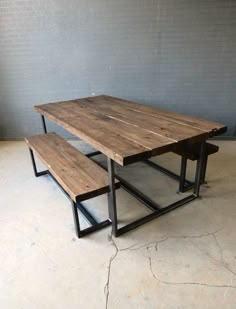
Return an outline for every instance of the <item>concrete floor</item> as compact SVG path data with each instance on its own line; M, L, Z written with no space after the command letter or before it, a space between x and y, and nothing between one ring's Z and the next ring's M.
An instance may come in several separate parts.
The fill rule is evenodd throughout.
M220 152L210 158L208 173L208 184L201 187L202 198L180 208L118 238L111 237L110 227L81 239L75 237L72 215L68 199L48 176L34 178L28 150L24 142L0 142L0 283L0 309L21 309L128 308L236 308L236 167L236 142L217 142L220 146ZM119 171L130 181L164 205L178 198L176 182L140 163ZM121 189L117 192L118 198L119 217L121 224L150 212ZM85 203L95 216L106 217L107 213L106 197L102 196ZM178 168L179 158L169 154L155 159L175 170ZM83 143L75 142L80 148L87 149ZM191 164L189 178L194 171ZM84 227L87 223L81 219Z

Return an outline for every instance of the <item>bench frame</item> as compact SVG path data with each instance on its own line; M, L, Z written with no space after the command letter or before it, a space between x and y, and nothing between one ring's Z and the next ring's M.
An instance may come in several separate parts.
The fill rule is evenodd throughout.
M108 219L101 222L97 222L97 221L92 215L83 205L80 201L76 200L76 202L70 198L68 194L55 178L50 172L49 170L45 170L40 172L38 172L36 164L33 150L29 147L29 150L33 168L34 173L36 177L39 177L45 175L49 175L58 185L65 194L71 201L73 217L74 220L75 230L77 237L80 238L84 236L94 232L110 225L111 225L111 219ZM87 221L91 226L82 230L81 231L78 212L78 208Z

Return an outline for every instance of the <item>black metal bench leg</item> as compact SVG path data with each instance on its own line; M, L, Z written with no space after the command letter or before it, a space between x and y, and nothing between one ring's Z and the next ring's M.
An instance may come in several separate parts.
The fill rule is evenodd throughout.
M32 149L29 148L30 155L31 159L34 172L35 176L37 177L48 174L48 171L47 170L40 172L37 171L37 169L34 156Z
M109 186L108 201L108 205L109 217L112 222L112 234L115 236L117 236L117 228L118 230L117 223L117 212L116 201L115 182L114 163L113 159L107 158L108 173L109 179Z
M181 159L181 164L180 177L179 188L179 192L183 193L184 191L186 179L186 175L187 163L187 158L182 156Z
M102 229L110 225L111 225L111 220L107 220L109 219L99 222L98 223L95 219L81 203L77 201L78 202L74 202L72 199L72 207L74 222L76 234L78 238L81 238L87 235ZM81 230L80 227L78 211L79 210L91 226L88 227Z
M77 205L73 200L71 201L72 205L73 219L74 219L75 231L78 238L80 238L80 228L79 219L77 207Z

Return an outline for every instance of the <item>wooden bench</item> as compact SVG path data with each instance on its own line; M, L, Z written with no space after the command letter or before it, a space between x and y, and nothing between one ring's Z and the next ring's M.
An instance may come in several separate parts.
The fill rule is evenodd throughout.
M181 170L180 175L179 192L184 192L192 187L191 184L186 183L186 179L187 161L188 159L194 161L198 160L200 156L200 145L198 144L179 144L173 152L176 154L181 156ZM204 162L202 170L201 179L201 183L204 183L205 181L207 165L208 157L210 155L218 152L219 151L219 147L210 143L206 143L204 159Z
M200 145L198 144L192 144L194 145L189 144L185 144L181 145L177 145L176 149L173 152L177 154L193 161L197 160L199 158L200 152ZM211 144L207 142L206 145L206 155L208 156L215 153L219 151L219 147L216 145Z
M111 224L111 220L109 219L99 223L92 216L81 203L81 202L105 193L109 193L109 182L107 172L62 138L55 133L51 132L46 134L37 135L25 138L25 140L29 147L34 171L36 177L47 174L51 175L54 180L58 183L71 200L76 233L78 238ZM92 226L83 230L80 230L79 218L77 208L78 208L87 219ZM36 166L34 155L34 151L49 170L38 172ZM116 181L115 188L119 187L120 183Z
M194 187L194 183L186 179L187 163L187 159L194 161L198 160L200 157L200 144L186 144L180 143L182 144L177 144L176 148L172 152L180 156L181 156L181 165L180 176L169 170L150 160L144 161L149 165L176 180L179 182L179 192L185 192L190 189ZM219 147L210 143L206 143L204 160L202 169L201 178L201 184L205 183L206 172L207 166L208 156L215 153L219 151Z

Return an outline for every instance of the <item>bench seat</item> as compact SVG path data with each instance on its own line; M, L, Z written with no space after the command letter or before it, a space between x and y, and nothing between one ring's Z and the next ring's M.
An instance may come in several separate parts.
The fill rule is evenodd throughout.
M29 147L37 153L37 155L46 166L50 172L69 195L73 201L83 201L105 193L109 192L109 184L107 172L62 138L55 133L51 132L46 134L37 135L25 138L25 140ZM115 185L119 186L119 182Z
M179 192L184 192L191 188L195 184L186 184L186 177L187 161L188 159L194 161L198 160L200 157L201 145L198 143L194 144L183 144L177 145L176 149L173 152L176 154L181 156L181 170L179 186ZM205 146L205 150L203 168L201 174L201 183L202 185L205 181L207 165L208 160L208 156L218 152L220 148L216 145L206 142Z
M190 144L185 143L181 143L176 145L175 149L172 152L180 156L181 156L181 164L180 175L177 174L169 170L150 160L144 161L149 165L167 175L179 182L179 188L178 192L184 192L194 187L194 182L190 181L186 179L187 164L187 160L197 161L200 157L201 145L200 143ZM201 185L205 182L206 173L208 158L209 155L219 152L219 146L206 142L205 147L205 152L203 160L203 165L201 173Z
M36 176L50 174L68 195L72 201L74 219L77 237L81 237L89 233L106 226L111 223L110 219L99 223L94 219L82 205L81 202L105 193L110 193L109 184L108 173L94 162L83 154L69 143L52 131L51 133L37 135L25 138L25 140L30 150L34 171ZM81 231L79 224L79 219L77 211L77 206L92 225L92 226ZM34 152L44 164L48 170L41 172L37 172L34 156ZM116 189L120 187L120 183L116 180L115 187Z
M174 153L191 160L194 161L198 159L200 155L200 144L196 143L198 144L182 144L178 145L177 143L176 149L173 151ZM206 156L216 153L219 151L219 147L218 146L207 142L205 148Z

